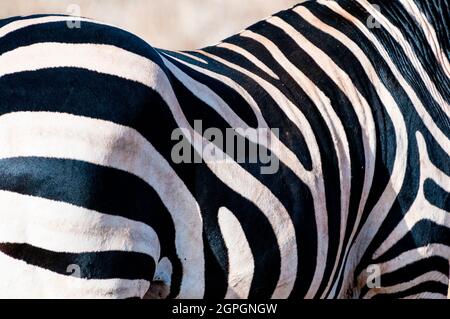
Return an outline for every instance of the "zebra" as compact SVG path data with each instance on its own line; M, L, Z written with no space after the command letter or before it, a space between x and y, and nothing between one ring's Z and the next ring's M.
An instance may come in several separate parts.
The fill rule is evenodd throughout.
M114 26L86 18L55 15L38 15L0 19L0 298L275 298L446 298L449 282L450 238L450 69L449 0L321 0L307 1L272 16L215 45L192 51L172 51L155 48L135 35ZM239 162L221 145L194 128L199 119L204 128L257 130L277 128L278 134L270 134L270 144L245 137L246 149L255 143L280 161L276 173L262 174L262 161ZM173 161L174 130L183 129L183 135L201 162ZM228 161L210 160L200 150L205 145ZM79 22L79 28L69 28L67 22Z

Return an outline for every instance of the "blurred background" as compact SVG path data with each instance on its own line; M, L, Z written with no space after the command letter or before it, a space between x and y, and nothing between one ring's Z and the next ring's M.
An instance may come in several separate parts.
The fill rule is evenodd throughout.
M274 13L293 6L302 0L94 0L0 0L0 19L12 16L45 13L71 14L84 16L117 25L138 35L156 47L168 49L194 49L214 44L221 40L238 32L250 25Z

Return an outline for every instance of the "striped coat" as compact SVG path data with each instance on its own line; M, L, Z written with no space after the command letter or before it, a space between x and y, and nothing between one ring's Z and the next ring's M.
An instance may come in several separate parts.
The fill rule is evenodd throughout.
M0 22L0 297L125 298L151 296L175 298L375 298L445 298L449 283L450 237L450 67L449 0L344 0L330 1L309 1L273 16L216 45L199 50L176 52L157 49L126 31L89 19L50 15L10 18ZM201 134L209 128L255 130L276 128L279 132L270 136L270 144L246 138L248 149L253 143L266 150L280 163L273 174L262 174L263 161L237 161L222 144ZM199 161L173 161L174 132L180 128ZM229 160L217 161L204 154L205 147ZM67 22L80 21L80 28L69 28ZM194 123L201 119L201 131Z

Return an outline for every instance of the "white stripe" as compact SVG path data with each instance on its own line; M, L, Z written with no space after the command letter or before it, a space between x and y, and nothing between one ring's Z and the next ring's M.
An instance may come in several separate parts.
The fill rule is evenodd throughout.
M403 253L390 260L376 265L380 270L383 275L389 273L391 273L397 270L405 267L415 262L435 256L442 257L446 259L450 260L450 247L442 244L429 244L429 245L410 250ZM367 282L367 278L369 275L367 272L363 271L359 277L357 282L365 283Z
M0 56L0 77L4 75L16 72L37 70L43 68L66 67L77 67L120 77L141 83L152 88L157 88L160 95L164 98L168 87L170 87L170 81L164 82L167 87L156 87L160 79L159 76L166 76L159 66L147 59L138 55L110 45L82 44L44 43L41 43L19 48L8 52ZM307 130L304 135L307 142L313 138L311 129L309 124L304 117L279 91L276 91L276 96L289 105L284 108L288 115L301 130ZM315 175L307 171L302 166L295 169L296 174L312 181ZM284 153L279 156L290 158L290 161L296 161L292 157L292 152L287 153L282 149ZM313 155L317 155L317 143L308 143L313 151ZM269 87L269 91L273 90Z
M385 29L392 37L403 49L406 55L409 59L419 75L421 76L427 88L430 93L441 107L445 114L450 114L450 106L437 89L434 83L430 78L428 74L423 67L420 61L417 57L414 50L412 49L410 45L403 36L400 30L395 26L380 12L373 7L370 3L365 0L355 0L363 7L367 10L367 12L377 19Z
M217 45L217 47L224 48L241 55L247 59L264 72L271 77L276 80L280 80L278 76L269 68L257 58L249 52L246 50L236 45L229 43L222 42Z
M104 25L108 25L110 24L99 23L90 19L83 18L79 17L67 16L46 16L44 17L18 20L11 22L0 28L0 38L10 33L27 27L36 25L49 23L54 22L62 22L67 21L65 22L73 21L90 22Z
M61 299L73 299L124 298L138 297L142 298L150 286L150 282L143 280L105 279L101 280L95 279L86 279L63 275L44 269L27 264L22 261L14 259L0 252L0 298L17 299L15 298L38 299L56 298Z
M312 174L306 170L295 154L285 145L281 142L277 136L270 131L270 137L266 140L256 139L252 138L259 135L251 128L231 111L229 111L230 107L220 97L214 98L210 97L216 94L209 89L207 91L201 92L197 89L191 86L192 84L186 80L182 82L185 86L189 86L190 90L200 99L206 103L216 111L231 127L244 129L248 131L247 137L253 142L262 145L270 150L281 162L292 170L301 180L310 179ZM236 93L240 94L253 109L258 122L258 128L269 128L264 118L258 105L251 95L240 85L229 78L205 69L190 64L186 62L172 57L172 58L201 73L218 80L232 88ZM181 71L168 60L163 58L164 61L169 70L179 79L181 79L179 74ZM235 132L239 135L239 129Z
M400 0L400 2L408 13L416 20L425 34L426 39L436 58L441 64L446 76L450 78L450 64L448 59L441 47L437 37L436 32L425 16L423 12L419 9L414 1L410 1Z
M60 113L42 112L21 112L7 114L0 117L0 158L24 156L33 156L63 158L78 160L119 169L138 176L153 187L171 214L175 227L177 253L183 265L183 275L180 296L198 298L203 296L204 270L202 230L203 226L198 204L183 182L175 173L168 163L146 139L133 129L105 121Z
M238 219L226 207L220 207L218 214L218 223L227 249L229 262L228 277L228 287L225 299L235 299L239 298L244 299L248 298L254 272L254 261L251 249Z
M311 127L303 113L279 90L274 86L265 80L245 69L224 59L204 51L199 50L195 51L221 63L246 75L258 83L277 104L287 117L297 127L304 138L313 159L317 160L312 162L313 169L308 172L298 160L295 154L294 154L282 144L278 146L282 149L282 155L276 155L281 159L287 157L286 163L300 179L309 185L316 183L317 176L321 171L321 166L319 148ZM274 147L273 150L276 151L278 147Z
M233 190L242 196L255 204L266 217L271 225L276 237L281 256L280 274L277 286L272 295L273 298L287 298L290 294L293 288L298 266L297 254L296 235L292 220L285 208L267 187L266 187L212 143L201 136L192 128L183 113L180 105L166 75L160 72L160 75L154 83L154 88L163 98L171 110L173 116L177 123L178 127L185 129L184 133L186 138L193 146L198 153L203 154L202 150L207 149L214 150L215 156L210 157L211 154L204 154L203 159L214 174L223 182ZM218 162L217 158L226 159Z
M117 76L144 84L150 83L156 74L152 72L152 65L149 60L141 56L111 45L95 44L42 43L37 43L31 45L18 48L0 55L0 76L25 71L31 71L48 68L69 67L76 67L111 75Z
M392 294L402 292L412 288L421 284L425 282L434 282L441 283L447 285L449 279L446 275L441 273L437 271L430 271L415 278L409 281L390 286L371 289L363 296L363 299L370 299L379 294Z
M105 251L130 251L142 253L152 256L156 263L159 259L160 247L158 237L151 227L140 222L136 222L123 217L107 215L69 204L0 190L0 242L25 243L41 248L58 252L68 252L75 253Z
M406 169L406 162L407 146L408 140L404 118L397 104L389 91L381 81L376 72L375 68L361 49L351 40L346 35L324 23L310 12L307 8L301 6L294 9L301 17L317 28L333 37L347 47L364 67L364 69L368 77L384 105L392 121L394 127L396 144L396 151L394 163L389 186L385 191L380 199L379 203L384 203L385 207L384 211L387 212L395 197L396 193L401 187ZM344 255L348 253L361 220L365 201L360 200L358 211L350 238L346 247ZM337 280L330 294L334 297L338 282ZM347 277L351 275L351 271L348 267L344 276ZM343 262L338 273L341 273L345 265ZM351 260L347 264L353 264ZM368 242L368 239L364 241Z
M400 299L446 299L445 295L438 293L423 292L423 293L416 294L404 297Z
M191 93L213 109L224 119L234 127L246 129L249 127L234 111L220 96L206 85L197 81L181 70L167 59L163 57L163 62L171 72ZM208 71L193 65L189 65L190 68L208 75ZM177 58L171 57L173 59L185 64L187 63ZM262 117L257 115L257 112L253 112L259 119Z
M272 295L273 299L283 299L289 297L294 285L297 274L298 260L296 238L295 230L291 219L285 208L275 195L266 187L239 165L228 158L223 162L212 160L204 159L211 171L233 190L256 205L261 212L266 216L275 234L280 252L280 274L276 288ZM215 152L221 156L226 154L220 153L220 149L216 147ZM195 147L198 151L201 146L194 142ZM210 143L206 143L204 147L208 146L211 147L215 144Z
M416 92L412 88L408 82L407 82L391 59L385 48L371 32L367 29L365 25L346 11L335 2L318 0L319 3L329 8L353 24L371 41L390 68L397 80L404 90L427 128L446 153L450 155L450 141L437 125L428 112L426 108L418 97ZM446 114L450 114L450 110L447 108Z
M328 223L327 219L324 195L324 188L319 150L317 142L311 127L304 115L296 106L292 104L282 92L268 82L254 74L217 56L198 50L197 52L216 60L250 77L258 83L274 100L286 115L299 130L305 139L311 154L313 171L299 171L294 169L293 172L310 188L314 204L314 209L317 223L318 233L318 252L317 256L318 264L316 270L318 278L324 270L328 244ZM311 298L314 296L306 296Z
M399 189L402 185L406 167L406 155L398 157L398 155L406 154L407 146L407 138L403 138L399 137L399 131L396 129L397 152L393 172L391 175L390 187L385 190L366 221L353 245L349 255L350 262L346 265L345 274L350 274L352 266L358 263L363 253L369 245L371 240L383 221L394 201ZM425 125L447 154L450 154L450 141L436 125L424 106L418 98L416 93L406 81L390 58L383 46L378 41L362 23L343 9L337 3L331 2L327 2L319 0L318 2L332 10L358 27L376 47L405 91ZM393 119L394 127L396 123L400 124L403 132L403 116L400 117L389 115ZM339 294L343 293L345 286L343 285ZM385 103L386 106L392 103ZM363 65L371 65L369 64L363 63ZM338 31L332 31L337 34ZM395 120L398 117L399 121Z
M300 33L277 16L268 20L268 22L280 28L289 36L309 55L316 61L320 61L320 66L325 73L332 79L335 84L350 101L356 114L361 128L365 159L365 168L364 183L361 196L360 205L360 209L362 210L367 199L373 179L375 165L376 143L376 132L373 118L370 107L365 99L353 84L349 76L324 52L315 46ZM340 176L341 207L340 238L335 261L331 275L325 290L321 297L325 298L337 270L344 243L344 238L346 231L350 196L351 180L351 164L350 154L347 137L341 121L335 112L328 97L325 96L303 73L299 72L292 66L289 70L291 75L301 74L299 83L305 91L316 104L330 131L332 137L338 160ZM314 93L319 92L318 96Z
M250 31L246 31L240 35L248 37L265 45L271 54L276 56L277 61L293 78L315 104L326 124L332 137L333 144L337 154L340 177L341 212L340 237L337 254L339 257L342 246L345 230L348 211L348 204L350 189L350 158L348 142L342 123L331 105L331 101L300 69L296 68L276 46L273 42L258 34ZM296 41L298 41L298 35L289 25L278 18L274 17L266 21L280 28ZM313 287L318 287L320 283L321 277L317 272L310 289L307 293L307 297L316 293ZM309 44L302 39L300 45L304 48ZM337 257L331 279L334 275L334 272L337 267L338 258ZM315 52L311 54L315 57L317 55L324 60L320 55L320 52ZM334 67L330 65L330 70Z
M428 156L425 139L420 132L416 132L416 136L420 160L420 172L419 189L415 199L408 211L397 226L384 241L376 251L373 256L374 259L378 258L396 244L402 238L419 222L423 220L428 220L445 227L449 228L450 232L450 221L449 212L441 209L429 203L425 196L423 186L426 179L431 179L443 187L446 191L450 193L450 177L446 175L432 164Z
M174 51L174 52L187 57L191 59L196 60L196 61L204 64L208 64L208 62L206 60L202 59L197 56L191 54L183 51ZM176 59L175 57L164 52L160 52L162 53Z

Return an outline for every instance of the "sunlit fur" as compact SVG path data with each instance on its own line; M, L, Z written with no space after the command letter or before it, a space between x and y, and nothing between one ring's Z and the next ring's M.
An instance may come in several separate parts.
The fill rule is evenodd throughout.
M134 35L113 26L83 18L50 15L12 18L0 22L0 297L132 298L446 298L449 284L450 236L450 56L449 0L331 0L309 1L281 12L216 45L185 53L156 49ZM279 135L271 135L271 143L260 144L278 158L281 166L275 174L261 174L262 161L240 163L218 141L206 139L194 126L194 120L201 120L203 128L279 129ZM181 127L193 149L202 159L201 163L175 163L171 158L173 130ZM218 161L201 152L207 147L228 161ZM67 21L81 20L81 28L68 28ZM248 146L259 141L248 139Z

